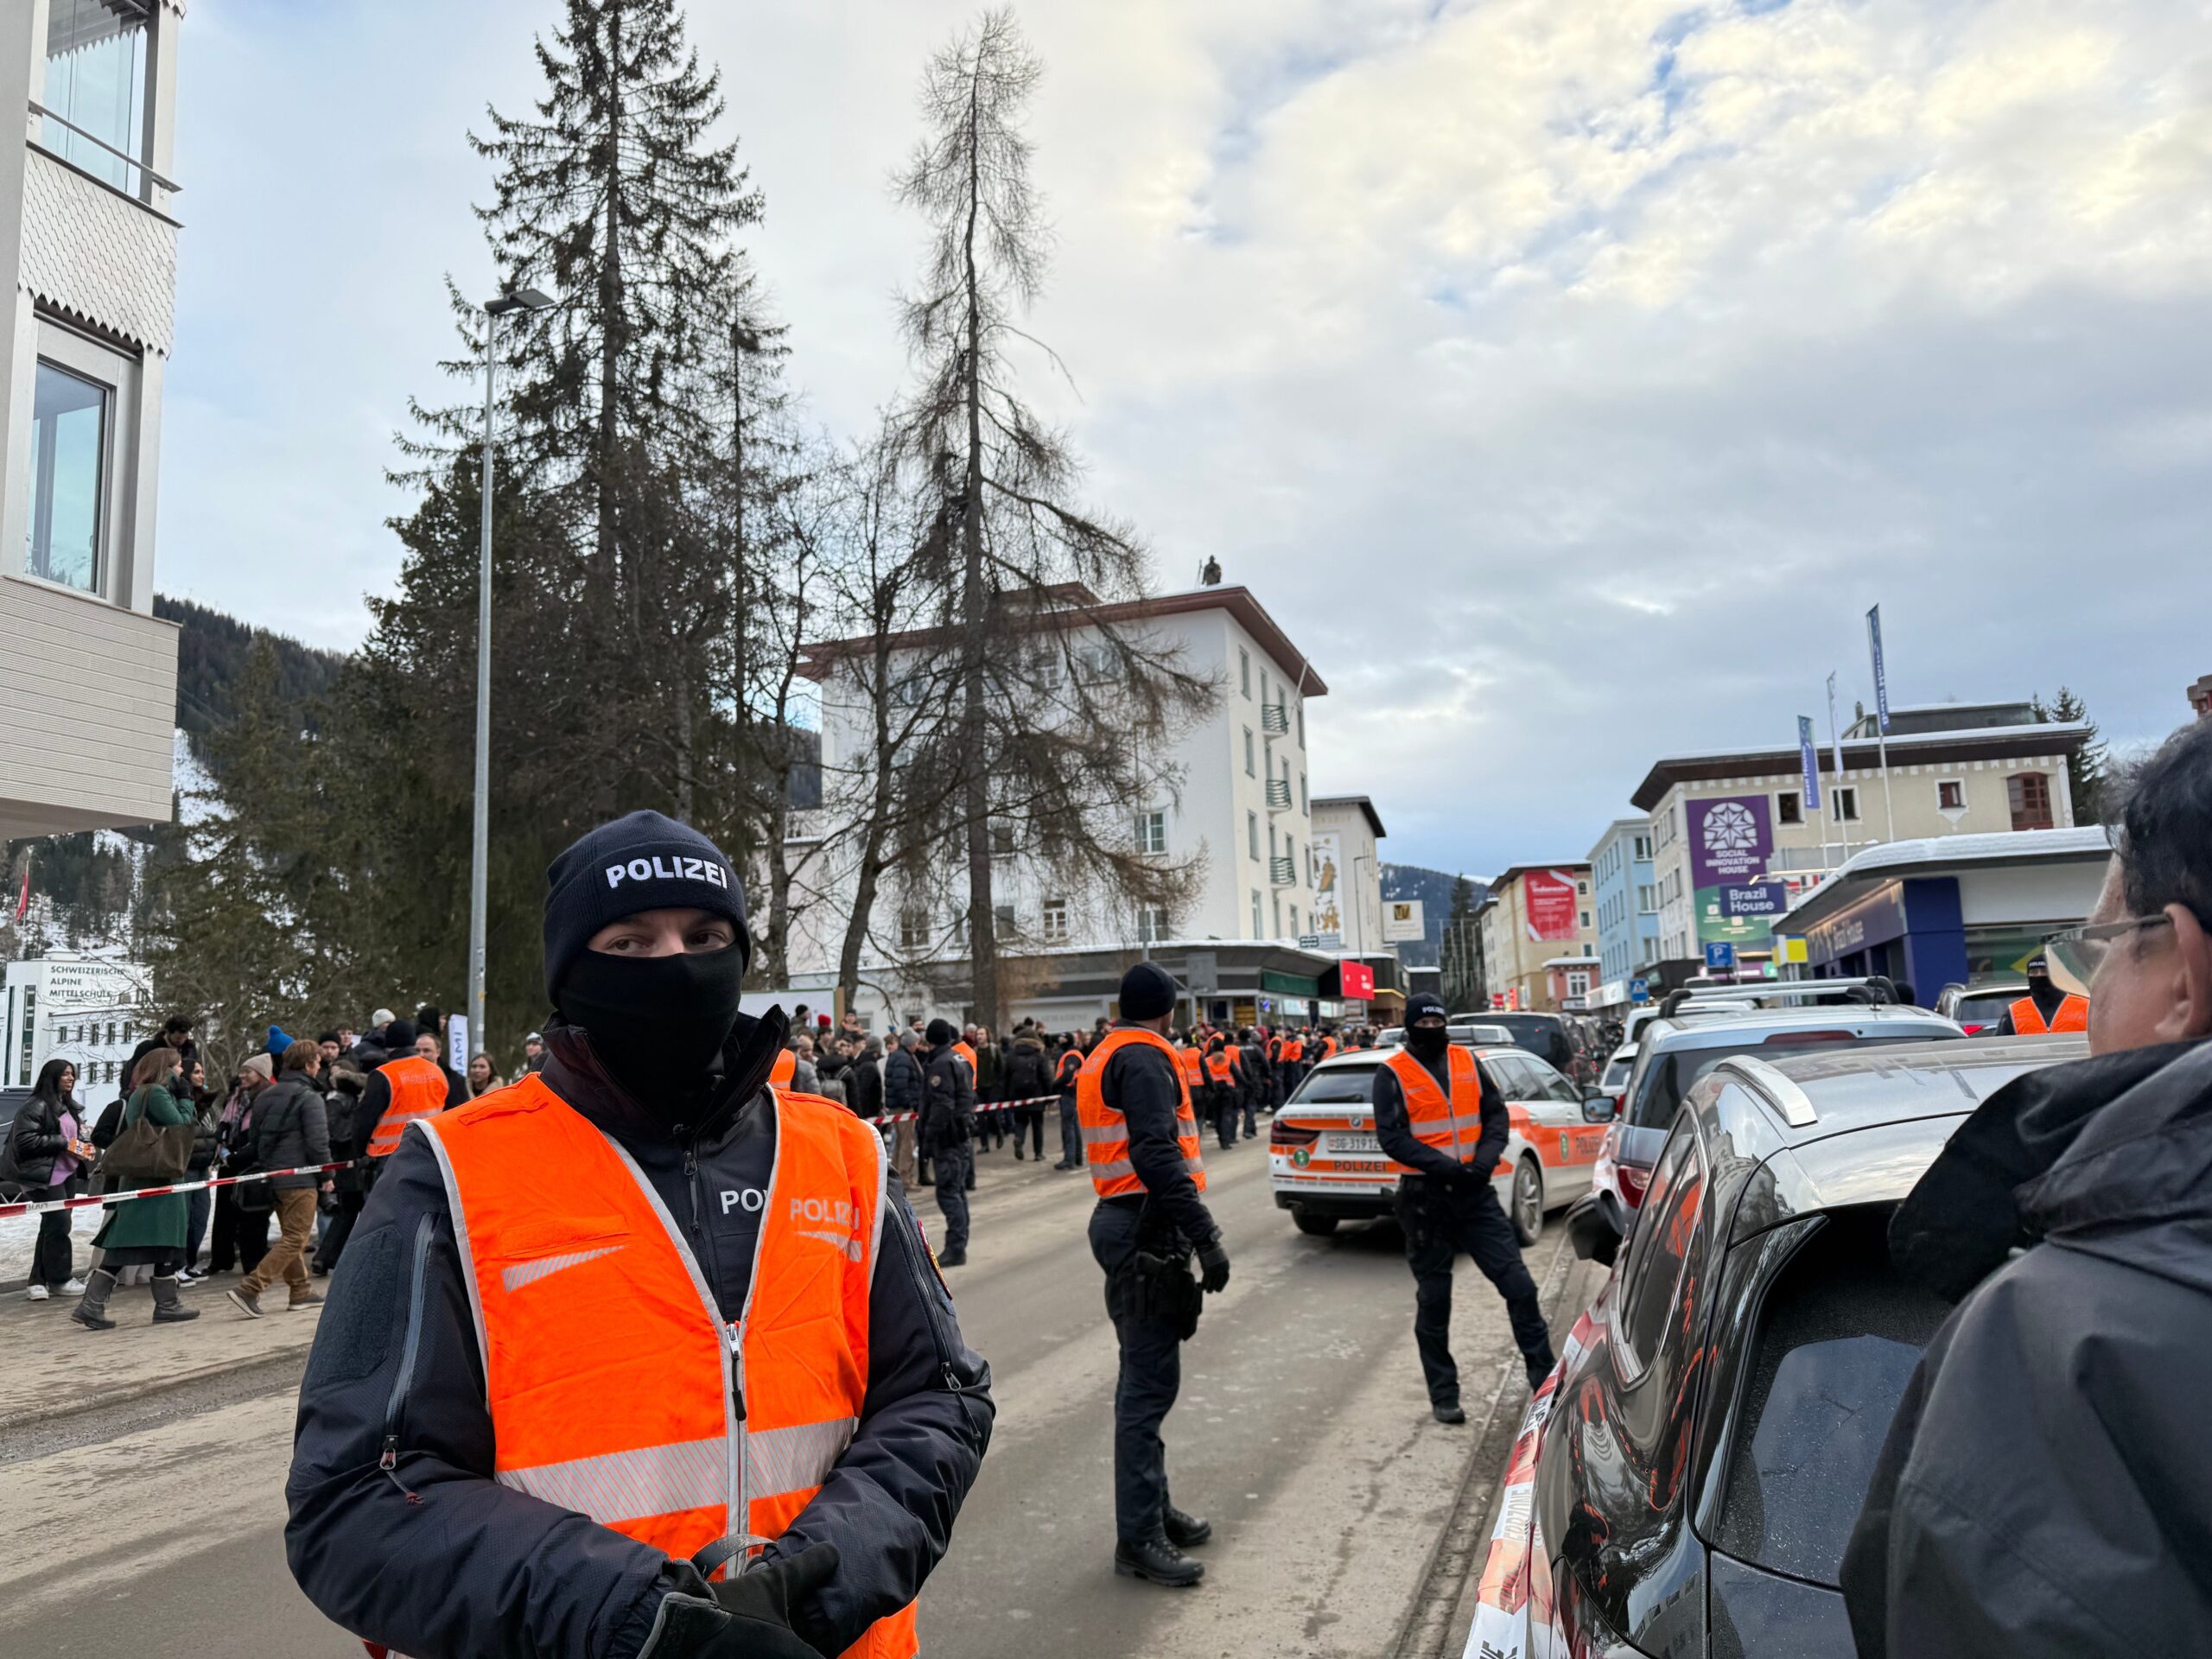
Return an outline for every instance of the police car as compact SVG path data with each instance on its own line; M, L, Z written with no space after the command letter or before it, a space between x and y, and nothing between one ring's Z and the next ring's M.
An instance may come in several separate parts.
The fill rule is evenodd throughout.
M1268 1147L1275 1206L1288 1211L1301 1233L1328 1235L1344 1219L1365 1219L1394 1214L1398 1173L1382 1150L1373 1114L1374 1074L1384 1058L1364 1050L1340 1055L1313 1068L1274 1117ZM1590 1098L1547 1062L1513 1045L1479 1045L1471 1050L1508 1101L1511 1126L1505 1151L1493 1174L1494 1185L1523 1245L1536 1241L1545 1213L1562 1208L1586 1192L1615 1104L1607 1097Z

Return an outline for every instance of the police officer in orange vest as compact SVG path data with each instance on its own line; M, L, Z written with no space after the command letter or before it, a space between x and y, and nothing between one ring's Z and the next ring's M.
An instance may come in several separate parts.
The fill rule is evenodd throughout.
M1200 1292L1217 1292L1228 1283L1230 1264L1219 1230L1200 1195L1205 1188L1198 1123L1179 1053L1165 1035L1179 994L1174 981L1155 963L1143 961L1125 974L1119 992L1121 1020L1096 1044L1077 1077L1078 1114L1086 1160L1099 1198L1088 1229L1092 1254L1106 1274L1106 1300L1121 1351L1114 1438L1117 1573L1175 1586L1196 1585L1204 1567L1182 1552L1210 1538L1210 1523L1174 1509L1169 1498L1161 1427L1179 1389L1179 1344L1195 1332ZM1193 1255L1203 1276L1192 1277Z
M442 1067L415 1052L417 1032L412 1022L395 1018L385 1026L381 1035L391 1058L369 1075L357 1115L356 1134L370 1160L365 1173L372 1185L397 1147L407 1123L418 1117L435 1115L448 1105L448 1086Z
M876 1131L833 1103L766 1086L788 1029L781 1010L746 1017L738 995L750 949L734 868L714 843L685 825L643 811L592 830L552 863L544 918L545 984L556 1012L544 1070L404 1129L339 1265L300 1396L287 1532L288 1560L310 1601L365 1641L417 1659L912 1659L915 1605L977 1471L994 1416L987 1366L969 1349Z
M2063 991L2051 979L2046 957L2037 953L2024 965L2029 994L2011 1004L2007 1013L2012 1035L2031 1035L2087 1032L2088 1001L2085 996Z
M1373 1102L1381 1149L1402 1166L1397 1207L1416 1287L1415 1337L1435 1419L1448 1425L1465 1422L1458 1372L1448 1346L1453 1260L1465 1251L1502 1295L1532 1389L1552 1370L1554 1354L1535 1287L1491 1181L1510 1137L1510 1122L1506 1102L1467 1048L1449 1042L1446 1004L1433 993L1421 992L1408 998L1404 1042L1375 1071Z

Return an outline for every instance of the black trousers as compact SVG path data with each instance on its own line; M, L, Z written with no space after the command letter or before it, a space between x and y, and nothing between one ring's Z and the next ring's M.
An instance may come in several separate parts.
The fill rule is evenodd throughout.
M1453 1262L1459 1253L1465 1253L1504 1299L1516 1344L1526 1360L1548 1368L1554 1357L1535 1285L1527 1269L1511 1225L1486 1181L1470 1189L1440 1183L1432 1178L1410 1174L1401 1181L1398 1210L1406 1238L1407 1256L1416 1283L1415 1338L1432 1403L1445 1407L1459 1403L1459 1376L1449 1350Z
M1109 1304L1119 1344L1119 1368L1115 1400L1114 1454L1116 1541L1133 1544L1164 1535L1164 1516L1170 1501L1161 1429L1179 1391L1179 1338L1174 1327L1162 1320L1117 1313L1109 1289ZM1108 1202L1096 1205L1088 1230L1094 1257L1110 1277L1136 1249L1138 1207Z
M29 1283L57 1288L68 1282L73 1275L73 1249L72 1227L74 1212L64 1210L48 1212L40 1217ZM35 1202L60 1201L69 1196L67 1181L45 1189L33 1189L23 1194L27 1200Z
M1213 1104L1211 1109L1219 1146L1225 1149L1233 1146L1237 1137L1238 1109L1236 1101L1224 1090Z
M217 1188L209 1260L213 1272L228 1272L235 1262L244 1273L254 1270L268 1247L268 1233L274 1210L242 1211L236 1200L237 1187Z
M1078 1110L1075 1096L1071 1092L1060 1096L1058 1107L1063 1161L1077 1168L1084 1167L1086 1161L1081 1136Z
M973 1148L965 1142L938 1147L934 1155L936 1199L944 1224L944 1249L963 1252L969 1241L969 1220L967 1185L973 1170Z
M365 1203L365 1192L340 1189L335 1195L338 1202L336 1210L316 1249L312 1265L315 1270L327 1274L334 1268Z
M1022 1154L1025 1135L1030 1139L1037 1160L1041 1161L1044 1146L1044 1107L1031 1105L1014 1109L1012 1114L1014 1120L1013 1139L1017 1157Z

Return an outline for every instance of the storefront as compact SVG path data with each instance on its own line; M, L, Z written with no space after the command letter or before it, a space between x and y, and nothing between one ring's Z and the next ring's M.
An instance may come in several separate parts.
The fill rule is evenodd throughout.
M1775 932L1805 940L1808 976L1818 978L1886 975L1923 1006L1932 1006L1945 985L2016 974L2050 935L2082 922L2094 903L2110 853L2105 830L2091 827L1897 842L1860 852L1776 923Z

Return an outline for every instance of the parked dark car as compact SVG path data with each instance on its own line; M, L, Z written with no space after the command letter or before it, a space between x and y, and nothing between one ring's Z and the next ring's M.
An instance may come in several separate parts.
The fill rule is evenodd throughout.
M1471 1021L1500 1027L1510 1033L1515 1045L1539 1057L1563 1075L1578 1081L1590 1081L1577 1076L1577 1051L1566 1020L1559 1014L1491 1010L1461 1018L1463 1023Z
M1948 1306L1892 1270L1885 1239L1890 1215L1957 1127L1988 1094L2026 1071L2082 1054L2082 1040L1997 1039L1835 1049L1770 1060L1732 1054L1693 1088L1671 1128L1624 1247L1604 1221L1623 1217L1618 1202L1594 1192L1569 1215L1577 1249L1617 1262L1608 1283L1570 1338L1561 1364L1533 1404L1507 1484L1519 1487L1526 1525L1500 1527L1474 1633L1504 1651L1605 1656L1709 1656L1711 1659L1853 1659L1853 1646L1838 1583L1841 1556L1901 1392Z

